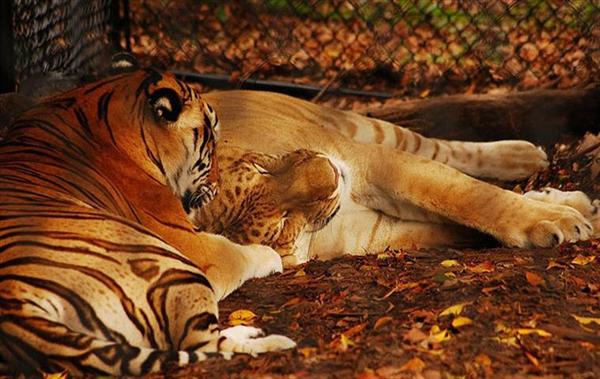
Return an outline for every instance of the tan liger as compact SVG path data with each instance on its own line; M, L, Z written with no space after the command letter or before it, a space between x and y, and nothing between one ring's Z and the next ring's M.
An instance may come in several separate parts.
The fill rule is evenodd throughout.
M215 109L221 120L221 135L217 153L221 173L219 193L212 202L198 210L193 219L198 229L221 234L238 243L261 243L271 246L281 254L285 265L301 263L315 257L329 258L343 254L378 253L387 247L396 248L432 247L474 245L475 230L489 234L508 246L523 247L556 245L568 241L585 240L599 233L598 205L582 193L548 190L523 196L472 178L485 177L509 180L524 178L547 166L546 154L527 141L507 141L476 143L430 139L387 122L362 116L353 112L332 109L283 95L264 92L229 91L208 93L204 97Z

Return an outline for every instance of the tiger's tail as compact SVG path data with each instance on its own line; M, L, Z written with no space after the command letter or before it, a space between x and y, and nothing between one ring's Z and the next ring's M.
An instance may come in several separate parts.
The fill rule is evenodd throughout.
M134 346L124 341L118 342L104 339L85 333L73 331L64 324L39 316L27 317L12 315L0 315L0 354L8 364L5 369L21 372L28 376L38 376L44 373L61 372L67 369L71 374L94 373L100 375L140 375L167 370L206 359L204 352L192 351L172 351Z
M170 369L205 360L208 353L220 353L227 358L234 353L242 353L254 355L266 352L292 348L296 344L290 339L281 335L271 335L262 337L262 330L254 327L238 326L228 328L214 334L197 350L164 350L134 346L124 341L118 342L104 339L88 334L74 331L62 323L41 316L6 315L0 315L0 355L10 363L10 368L30 376L38 376L42 373L63 372L65 369L74 374L93 373L100 375L141 375L158 372L166 372Z

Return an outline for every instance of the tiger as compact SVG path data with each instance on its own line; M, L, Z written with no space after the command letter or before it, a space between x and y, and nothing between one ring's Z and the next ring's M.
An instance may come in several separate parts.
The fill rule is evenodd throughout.
M15 118L5 131L0 142L0 358L9 371L34 376L67 370L70 374L137 375L161 371L203 360L208 354L259 353L291 348L296 344L285 336L275 334L264 336L259 328L241 326L219 329L217 302L249 279L282 271L281 256L268 246L236 244L221 236L196 231L188 219L218 192L219 173L216 150L220 122L213 108L188 85L170 74L151 69L142 69L129 73L118 74L45 99Z
M428 138L402 127L353 112L334 109L281 94L256 91L233 90L209 92L203 95L221 117L221 138L217 159L221 166L220 192L210 204L198 210L193 222L197 230L221 234L240 244L259 243L271 246L282 255L284 266L293 266L315 258L328 259L345 254L379 253L388 248L397 249L455 247L475 247L484 235L491 236L508 247L545 247L597 237L600 233L599 201L592 201L582 192L544 191L523 196L477 179L515 180L525 178L549 165L543 150L526 141L514 140L476 143Z

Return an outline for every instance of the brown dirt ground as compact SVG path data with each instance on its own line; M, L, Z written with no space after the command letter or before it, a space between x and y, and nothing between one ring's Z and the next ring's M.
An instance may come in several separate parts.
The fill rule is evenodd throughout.
M207 361L152 378L170 377L229 378L481 378L600 378L600 264L600 239L551 249L523 249L493 248L487 249L398 251L362 257L344 257L326 262L314 261L271 277L250 281L220 304L221 320L226 327L233 311L245 309L257 315L249 324L263 328L268 333L284 334L298 342L298 349L255 357L236 355L230 361L214 356ZM556 153L549 169L516 187L526 189L548 185L565 189L583 189L598 198L600 185L590 171L600 158L576 155L577 142L555 146ZM460 314L443 315L444 310L456 305L461 309Z

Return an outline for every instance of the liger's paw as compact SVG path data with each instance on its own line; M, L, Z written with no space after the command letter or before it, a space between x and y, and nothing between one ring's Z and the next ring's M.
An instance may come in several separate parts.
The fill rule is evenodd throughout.
M482 148L481 167L482 173L477 176L496 178L502 180L514 180L527 178L537 171L547 168L549 163L545 152L531 143L526 141L514 140L501 141L493 142Z
M586 240L592 237L594 233L594 229L592 225L580 212L573 208L568 206L545 203L535 200L528 200L520 212L509 226L506 227L508 232L503 240L508 246L525 247L550 247L558 245L564 242L574 242Z
M600 199L591 200L586 194L580 191L563 191L552 188L545 188L540 191L530 191L524 194L524 197L548 203L563 205L576 209L582 215L592 224L593 229L592 238L600 238Z

